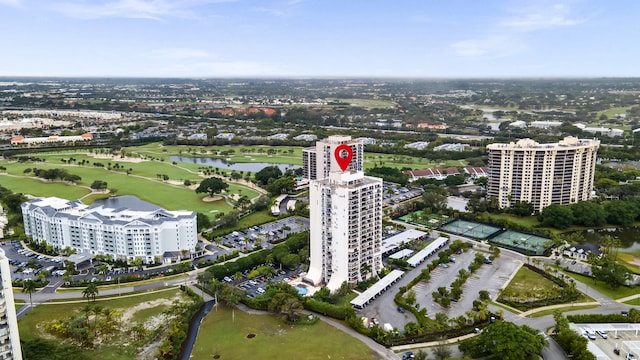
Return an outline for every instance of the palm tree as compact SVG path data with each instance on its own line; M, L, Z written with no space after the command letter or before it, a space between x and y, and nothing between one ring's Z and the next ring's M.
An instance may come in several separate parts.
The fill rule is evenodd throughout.
M33 307L32 298L32 293L36 292L36 285L34 281L32 280L26 280L24 281L23 282L23 287L22 292L25 293L29 294L30 306L31 307Z
M227 305L232 307L232 321L235 322L235 308L239 303L242 296L240 288L233 286L227 285L222 293L222 297Z
M90 282L87 287L83 290L83 297L87 298L87 301L92 300L95 302L96 297L99 291L98 290L97 286L94 282Z

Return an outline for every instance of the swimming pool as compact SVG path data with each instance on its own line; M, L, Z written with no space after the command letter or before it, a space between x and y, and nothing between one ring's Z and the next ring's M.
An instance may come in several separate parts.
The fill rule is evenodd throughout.
M307 288L299 285L294 286L294 287L298 292L301 295L306 295L308 291Z

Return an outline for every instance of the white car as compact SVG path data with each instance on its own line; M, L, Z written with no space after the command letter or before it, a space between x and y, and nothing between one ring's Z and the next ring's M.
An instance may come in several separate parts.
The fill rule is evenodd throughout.
M607 339L608 338L607 333L606 331L602 330L597 330L596 332L598 335L604 339Z
M259 287L257 290L258 293L263 294L265 293L265 290L263 288Z

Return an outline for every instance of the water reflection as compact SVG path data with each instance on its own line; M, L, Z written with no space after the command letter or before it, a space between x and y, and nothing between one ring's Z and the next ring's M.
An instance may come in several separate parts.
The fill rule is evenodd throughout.
M610 235L619 239L621 243L621 251L631 251L640 249L640 228L632 227L627 228L615 228L595 229L580 231L578 232L585 238L586 242L597 244L602 244L602 238L606 235Z
M283 172L289 169L299 169L301 166L296 165L255 162L251 163L231 163L219 158L205 158L207 157L198 158L178 156L169 156L170 161L183 162L187 162L205 166L211 166L215 168L235 170L238 171L244 171L257 172L268 166L276 166Z

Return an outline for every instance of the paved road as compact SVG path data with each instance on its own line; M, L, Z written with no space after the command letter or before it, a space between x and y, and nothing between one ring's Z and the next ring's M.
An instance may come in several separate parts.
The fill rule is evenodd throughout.
M463 288L464 293L460 303L472 302L477 296L477 289L486 289L487 284L494 284L489 286L491 295L496 297L497 293L496 287L509 281L506 274L520 263L528 261L526 257L518 253L502 249L500 257L491 265L484 265L467 282ZM383 294L371 305L360 311L360 316L377 317L381 323L388 322L401 330L407 322L416 321L410 312L401 313L397 311L393 298L397 291L397 287L406 285L425 268L432 259L428 259L419 266L404 275L395 286ZM184 284L194 284L198 273L205 269L199 269L190 272L176 279L141 285L124 285L119 288L105 289L100 290L99 296L108 295L118 296L131 292ZM617 302L598 292L584 283L576 282L577 288L581 291L597 300L602 306L597 308L567 312L565 314L592 313L618 313L623 310L627 311L632 307ZM473 253L469 253L456 256L456 262L454 267L446 268L438 268L433 274L432 279L442 278L437 284L451 283L455 278L460 268L466 268L473 258ZM520 325L525 324L539 330L544 333L555 323L551 315L535 318L527 318L505 311L504 315L506 319ZM82 297L81 292L53 292L55 283L32 295L34 304L38 304L55 299L77 299ZM400 358L372 340L330 319L320 317L325 321L353 336L359 338L378 353L384 359L395 359ZM552 360L567 359L560 348L552 339L548 338L550 346L544 350L543 355L544 360ZM459 308L451 307L449 317L455 317L460 310L471 308L464 305ZM29 295L17 292L13 295L18 299L29 301ZM487 247L468 239L462 239L475 244L474 252ZM30 309L28 304L17 311L19 318ZM453 344L452 348L454 355L459 354L457 347ZM416 344L414 348L419 349L429 344ZM497 311L496 307L490 306L490 310ZM430 316L438 311L429 311ZM452 235L452 240L460 238ZM544 261L553 262L552 258ZM432 297L429 291L428 298Z

